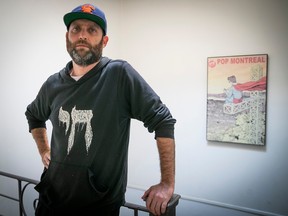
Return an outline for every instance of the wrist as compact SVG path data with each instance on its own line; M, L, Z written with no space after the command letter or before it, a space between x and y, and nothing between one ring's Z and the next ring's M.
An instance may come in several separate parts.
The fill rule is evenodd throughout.
M160 184L161 184L166 187L171 188L174 190L175 185L175 181L173 180L167 180L169 181L165 180L161 180Z

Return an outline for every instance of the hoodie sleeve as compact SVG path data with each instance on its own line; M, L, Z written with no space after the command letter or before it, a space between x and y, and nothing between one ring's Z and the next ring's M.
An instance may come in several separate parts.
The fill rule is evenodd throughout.
M46 128L46 121L48 120L50 113L50 109L47 97L47 82L45 82L42 86L37 96L33 102L27 106L27 108L25 114L28 121L29 129L30 133L32 129L37 128Z
M141 76L131 65L126 62L123 63L122 71L120 74L119 85L121 90L118 92L123 92L127 106L128 112L131 118L137 119L143 122L145 127L147 128L150 133L155 132L155 137L161 137L174 138L174 125L176 121L172 116L168 108L162 102L160 98L148 84Z

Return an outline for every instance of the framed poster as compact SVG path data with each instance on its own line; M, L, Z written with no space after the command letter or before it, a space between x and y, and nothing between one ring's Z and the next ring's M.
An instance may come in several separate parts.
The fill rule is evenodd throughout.
M266 105L267 91L266 87L267 80L268 58L268 54L261 54L257 55L225 56L207 58L207 71L208 75L207 92L207 127L206 136L207 140L233 143L237 143L255 145L265 145L266 131Z

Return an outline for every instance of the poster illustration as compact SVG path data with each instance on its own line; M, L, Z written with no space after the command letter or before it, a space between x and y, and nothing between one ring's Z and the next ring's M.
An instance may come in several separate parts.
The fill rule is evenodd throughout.
M216 141L232 143L237 143L255 145L265 145L266 127L266 102L268 55L266 54L258 55L225 56L217 57L208 57L207 60L208 79L207 88L207 127L206 136L208 141Z

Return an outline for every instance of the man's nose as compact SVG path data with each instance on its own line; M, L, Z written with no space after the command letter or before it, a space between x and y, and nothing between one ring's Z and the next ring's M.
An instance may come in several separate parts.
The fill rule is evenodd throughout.
M87 40L87 33L84 29L80 31L79 35L79 39L83 40Z

